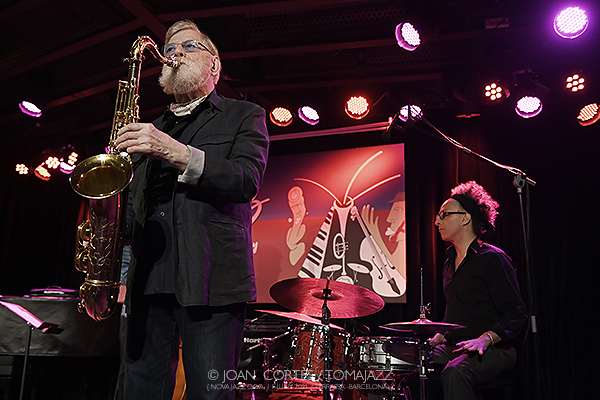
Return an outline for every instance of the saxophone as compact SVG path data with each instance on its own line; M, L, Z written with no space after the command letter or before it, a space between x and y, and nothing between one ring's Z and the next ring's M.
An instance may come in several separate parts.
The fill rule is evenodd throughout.
M143 53L147 47L153 56L162 63L172 67L178 67L179 63L173 59L162 56L154 41L146 36L141 36L132 45L130 56L127 60L130 64L127 81L119 81L115 110L107 154L101 154L85 159L75 167L70 178L70 183L75 192L89 200L89 219L78 226L75 265L77 270L87 274L79 292L81 300L78 305L79 313L85 310L90 317L97 321L104 320L112 314L116 306L120 287L120 272L125 211L127 200L127 188L133 177L133 168L130 156L125 152L120 153L115 146L118 131L122 126L139 121L138 91Z

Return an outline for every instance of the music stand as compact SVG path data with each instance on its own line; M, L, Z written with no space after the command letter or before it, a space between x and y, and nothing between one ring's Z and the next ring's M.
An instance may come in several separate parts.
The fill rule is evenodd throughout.
M31 342L32 333L34 329L39 329L42 333L59 334L64 330L56 324L42 321L26 309L20 305L8 302L0 301L0 303L25 321L29 327L27 343L25 350L22 375L21 380L19 400L23 400L23 395L26 371L27 365Z

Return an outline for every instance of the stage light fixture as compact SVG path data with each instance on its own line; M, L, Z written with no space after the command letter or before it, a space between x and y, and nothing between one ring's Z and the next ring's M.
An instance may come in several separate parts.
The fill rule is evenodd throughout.
M577 118L579 123L583 126L588 126L593 124L600 119L600 106L596 103L592 103L587 105L581 109Z
M299 118L305 122L310 125L315 125L319 122L320 118L318 112L313 108L309 106L303 106L299 108L298 113Z
M395 32L395 36L399 46L404 49L408 51L413 51L420 45L421 41L420 35L418 31L411 23L407 22L402 22L396 26Z
M67 158L66 162L64 158L64 157L60 159L60 171L65 174L71 174L71 173L75 167L78 158L78 154L77 153L73 151Z
M575 74L570 76L566 79L566 83L565 87L573 92L577 92L583 90L585 87L585 78L579 75L580 74Z
M543 102L550 92L550 89L541 83L536 73L532 69L528 68L527 69L513 72L514 85L512 89L513 90L511 98L515 99L514 107L517 114L523 118L532 118L540 114L543 109Z
M44 163L45 163L48 168L52 169L56 169L60 166L60 162L58 158L53 156L49 156L51 157L48 157Z
M485 86L484 94L486 98L492 101L496 102L508 97L510 93L509 89L504 87L498 82L493 82Z
M34 117L41 117L42 113L41 109L34 104L28 101L23 101L19 103L19 109L25 114Z
M283 127L289 126L292 123L293 117L292 113L286 108L282 107L275 107L270 113L270 119L272 123L278 126Z
M400 110L398 116L401 121L406 122L409 120L409 107L410 109L410 119L413 120L421 120L423 117L423 112L421 108L417 105L404 105Z
M560 12L554 19L554 23L553 24L555 32L561 37L568 39L574 39L582 35L587 29L589 22L585 10L583 10L578 7L568 7Z
M348 116L354 119L359 120L367 116L370 110L369 104L366 98L362 96L352 96L345 104L345 111Z
M29 173L29 168L24 164L16 164L16 171L21 175L25 175Z
M44 167L44 163L41 163L34 171L34 175L40 179L44 181L49 181L51 177L51 175L48 170Z
M75 165L77 161L78 157L78 153L77 153L73 151L73 152L68 156L67 163L71 165Z
M515 112L521 117L526 119L531 118L537 116L541 112L543 108L543 104L540 98L533 96L522 96L517 102L515 108Z

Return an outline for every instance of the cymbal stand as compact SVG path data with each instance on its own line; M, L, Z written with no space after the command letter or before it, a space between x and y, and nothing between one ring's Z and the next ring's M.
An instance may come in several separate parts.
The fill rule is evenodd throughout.
M330 393L331 378L330 376L332 360L331 337L331 330L329 324L330 324L331 312L327 305L327 301L333 292L329 288L330 280L327 280L326 286L323 290L324 300L322 308L322 312L321 321L324 327L324 340L322 344L323 352L324 373L322 378L323 394L323 400L331 400ZM336 393L337 395L337 388Z

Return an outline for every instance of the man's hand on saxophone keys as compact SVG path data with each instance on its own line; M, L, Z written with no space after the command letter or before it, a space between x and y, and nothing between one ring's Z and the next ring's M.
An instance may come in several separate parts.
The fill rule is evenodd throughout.
M156 128L153 124L145 123L132 123L123 127L117 132L116 147L118 151L125 151L130 154L138 153L147 155L153 158L165 161L182 171L186 169L190 159L190 153L188 147L184 144L174 139L167 134Z

